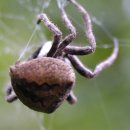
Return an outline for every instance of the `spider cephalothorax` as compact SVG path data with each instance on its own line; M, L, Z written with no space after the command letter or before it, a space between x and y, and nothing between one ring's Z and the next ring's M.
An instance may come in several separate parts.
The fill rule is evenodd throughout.
M38 17L38 25L42 21L49 29L54 35L54 39L53 42L48 42L36 50L28 60L23 62L19 62L12 66L11 65L10 72L12 88L10 85L7 91L7 96L6 98L8 102L11 102L18 98L27 106L32 109L38 111L42 112L49 113L53 112L66 99L70 104L74 104L76 102L76 98L73 93L72 87L75 81L75 74L72 69L71 65L83 76L87 78L92 78L96 76L104 69L111 65L115 60L117 56L118 52L118 41L114 38L113 42L114 44L114 49L112 53L108 58L97 65L94 71L91 70L85 67L75 55L86 55L91 53L95 51L96 47L96 41L92 31L91 20L87 12L79 3L74 0L67 0L73 4L82 15L84 20L85 30L89 45L84 47L70 46L71 41L76 38L76 30L75 28L69 19L64 9L64 7L59 1L58 5L61 12L62 18L66 26L70 32L64 39L61 39L62 35L61 31L49 20L46 14L40 14Z

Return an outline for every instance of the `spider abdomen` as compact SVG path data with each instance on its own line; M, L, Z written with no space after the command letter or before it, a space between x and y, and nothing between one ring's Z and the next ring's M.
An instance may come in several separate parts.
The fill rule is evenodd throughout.
M63 61L59 59L47 57L41 57L43 58L39 58L24 62L18 63L10 68L10 73L12 85L15 92L18 97L25 105L34 110L47 113L51 113L52 112L66 99L70 92L75 81L75 75L71 66L67 64Z

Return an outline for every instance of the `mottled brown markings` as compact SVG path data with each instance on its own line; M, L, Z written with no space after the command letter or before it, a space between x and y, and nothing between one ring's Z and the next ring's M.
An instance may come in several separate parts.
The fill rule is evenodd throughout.
M29 82L25 79L16 78L12 78L12 84L17 94L17 91L21 96L27 100L29 100L33 103L42 104L40 105L44 108L42 109L46 109L46 112L49 113L53 112L57 108L58 108L61 103L67 98L68 94L72 88L73 83L69 83L65 85L61 86L57 84L52 84L50 85L46 83L39 85L37 83L33 82Z

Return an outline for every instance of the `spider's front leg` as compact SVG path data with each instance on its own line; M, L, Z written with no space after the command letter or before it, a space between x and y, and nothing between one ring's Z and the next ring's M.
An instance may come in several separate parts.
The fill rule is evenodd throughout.
M11 85L9 85L6 89L6 101L10 103L16 100L17 98L17 97Z
M77 0L68 0L69 2L73 4L82 15L84 22L86 36L88 41L89 45L84 47L68 46L63 50L68 54L77 55L84 55L89 54L94 52L96 48L96 42L95 37L92 30L92 26L91 19L88 12L86 11L84 7L77 2L75 1Z
M38 24L42 21L45 25L46 26L48 27L50 31L54 34L54 38L52 46L50 50L47 55L48 57L52 57L56 51L59 44L62 36L62 32L58 29L58 27L53 24L49 19L46 14L42 13L43 14L38 15L38 21L37 22Z
M62 20L64 21L66 27L69 31L69 33L63 40L59 46L55 54L55 57L59 55L64 49L67 45L71 43L76 37L76 30L72 23L68 17L65 10L64 11L64 7L59 1L58 5L61 13Z
M114 45L114 49L111 55L105 60L98 64L94 70L94 71L91 70L85 67L76 56L68 54L67 56L71 63L78 72L83 76L87 78L92 78L98 75L102 71L108 67L113 64L113 63L117 57L119 48L118 47L118 43L117 39L114 39L113 41Z

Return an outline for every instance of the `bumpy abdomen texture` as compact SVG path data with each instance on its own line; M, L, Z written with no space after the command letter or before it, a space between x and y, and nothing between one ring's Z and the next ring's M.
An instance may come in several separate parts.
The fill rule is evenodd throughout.
M42 84L46 82L52 84L58 84L62 85L63 83L70 82L74 82L75 78L75 75L72 69L69 65L65 63L61 60L52 58L39 58L25 62L19 63L11 67L10 72L11 78L12 76L14 77L18 76L19 78L23 78L28 80L28 81L32 82L32 81L37 83L38 84Z
M43 58L39 58L24 62L18 63L10 68L10 73L12 85L14 89L15 92L20 100L27 106L34 110L48 113L52 112L66 99L70 92L75 81L75 75L72 68L62 60L51 58L45 57Z

